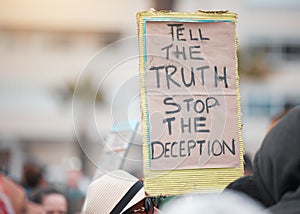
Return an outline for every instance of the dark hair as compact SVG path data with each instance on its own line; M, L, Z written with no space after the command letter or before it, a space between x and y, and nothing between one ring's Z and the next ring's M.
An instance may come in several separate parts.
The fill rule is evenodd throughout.
M32 160L28 160L24 163L23 168L22 182L25 187L34 188L38 187L39 183L42 181L43 177L43 167L36 161Z
M53 187L41 187L43 188L39 188L35 190L30 193L28 198L29 200L39 204L41 204L43 199L43 196L51 194L59 194L64 196L65 198L65 195L64 194Z

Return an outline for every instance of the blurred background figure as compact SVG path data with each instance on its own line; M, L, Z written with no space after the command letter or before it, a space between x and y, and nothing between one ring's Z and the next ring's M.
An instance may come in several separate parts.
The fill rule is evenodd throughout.
M75 170L73 170L68 172L66 191L66 195L68 202L68 207L69 213L73 213L72 214L80 211L84 201L85 195L85 190L81 189L80 186L82 183L83 182L88 182L90 181L85 181L83 176L82 175L81 171ZM85 185L89 185L87 184L82 184Z
M294 107L295 107L295 106L289 103L286 103L283 110L280 112L279 112L274 116L273 117L271 120L269 128L268 132L269 131L276 125L279 120L283 117Z
M40 187L46 186L48 185L47 182L44 177L44 171L42 166L35 160L31 159L26 161L23 166L22 177L22 184L26 191L27 195L29 195L31 191L32 191Z
M32 202L28 202L26 199L26 195L24 189L19 185L13 181L9 178L1 174L0 175L0 213L3 214L23 214L21 213L28 214L44 214L43 208L39 206L39 205Z
M228 191L228 192L224 193L220 195L216 193L207 194L201 195L190 195L184 196L169 202L162 208L162 213L167 214L180 214L184 213L195 214L199 213L212 214L255 214L267 214L270 212L265 211L263 207L259 204L246 195L245 194Z
M40 204L45 213L46 214L67 214L68 212L68 207L67 200L64 194L55 189L51 187L45 187L34 190L30 193L29 200L38 204Z
M13 208L9 193L7 189L7 187L8 189L10 184L9 182L4 176L0 174L0 188L1 186L0 193L0 208L1 214L8 214L13 213L15 212L15 208Z

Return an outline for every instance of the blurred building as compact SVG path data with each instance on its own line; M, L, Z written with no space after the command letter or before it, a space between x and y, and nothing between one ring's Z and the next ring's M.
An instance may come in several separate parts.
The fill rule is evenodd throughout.
M113 42L126 37L136 35L136 23L135 14L139 11L147 10L151 7L160 7L158 1L119 0L110 2L101 0L73 1L69 0L57 1L45 1L31 0L27 1L5 0L0 0L0 130L1 168L5 168L15 178L20 179L20 174L22 162L28 155L34 156L46 164L50 181L63 182L67 179L63 172L69 168L79 167L75 160L81 157L80 147L76 144L72 112L72 94L65 98L64 90L68 84L75 84L76 80L91 58L100 50ZM253 155L260 143L268 127L270 119L282 110L286 104L300 104L300 87L298 83L300 79L300 34L298 21L300 17L300 4L297 0L281 1L277 0L211 1L168 1L166 7L172 7L174 11L188 12L198 10L227 10L238 13L238 26L237 31L240 49L251 62L247 62L244 67L253 66L242 75L240 83L241 89L245 148ZM116 76L117 82L108 82L104 99L105 104L99 107L98 119L104 134L109 132L114 122L111 113L112 96L118 96L121 100L127 98L122 94L115 94L111 91L118 89L129 72L137 73L136 60L131 65L131 71L125 70L122 76ZM130 80L128 85L121 90L126 93L135 97L138 93L138 81L135 85ZM107 62L117 54L128 51L128 48L119 47L110 51L107 57ZM108 71L100 68L98 72L105 77ZM96 157L98 151L91 149ZM258 66L262 71L254 71ZM87 140L93 141L91 137L86 137ZM252 65L256 63L262 63L257 66Z
M136 30L135 15L137 11L146 10L150 7L149 3L138 1L119 1L109 2L100 0L76 1L65 0L61 1L42 1L30 0L25 2L0 0L0 119L0 135L1 155L3 166L14 178L19 179L23 160L30 154L48 165L48 179L57 182L65 181L64 170L73 164L69 164L75 157L79 157L79 148L75 139L72 115L72 94L64 98L64 91L69 84L75 84L80 73L89 61L96 53L107 45L129 35L134 35ZM109 120L105 127L107 132L112 128ZM105 75L105 71L100 71Z

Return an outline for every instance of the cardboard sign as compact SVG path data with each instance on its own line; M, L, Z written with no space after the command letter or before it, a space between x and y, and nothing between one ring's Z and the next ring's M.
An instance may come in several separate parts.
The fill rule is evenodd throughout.
M203 189L210 189L224 187L224 180L232 180L240 176L243 169L240 111L236 48L236 15L231 13L213 12L181 13L143 12L137 15L139 30L141 103L142 110L144 157L145 187L148 192L156 194L171 194L191 192L196 188ZM175 191L167 188L151 188L151 184L159 178L162 186L175 180L182 180L184 188L180 185ZM195 183L191 182L194 176L201 176L208 176L203 180ZM217 174L214 180L215 184L208 184L211 179L212 172ZM218 178L219 173L224 175Z

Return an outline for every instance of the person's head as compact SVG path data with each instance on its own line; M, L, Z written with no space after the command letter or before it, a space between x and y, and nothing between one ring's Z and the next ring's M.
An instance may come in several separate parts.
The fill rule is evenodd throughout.
M62 193L55 189L51 187L43 187L45 188L40 188L32 192L29 196L29 200L30 200L41 205L46 214L66 214L67 212L67 200L63 193Z
M260 148L256 154L254 160L254 178L262 195L264 200L263 202L266 206L270 206L276 203L287 193L296 191L300 186L300 119L300 106L298 106L289 111L268 133L264 139Z
M230 189L242 192L250 196L258 201L273 212L280 213L288 213L286 208L295 209L292 213L300 213L299 201L300 195L300 136L300 106L298 106L289 111L286 115L281 118L278 122L267 134L262 143L260 148L255 155L253 167L253 175L240 178L236 180L227 186L226 190Z
M86 214L105 214L109 213L113 214L128 213L146 213L144 209L152 209L147 213L152 213L153 204L151 199L146 197L143 184L140 180L125 171L121 170L115 170L95 180L89 185L87 193L86 200L84 204L82 212Z
M37 187L41 185L43 181L43 170L42 166L39 165L37 161L32 160L28 160L24 163L23 167L22 178L22 184L26 187L32 188L32 189Z

